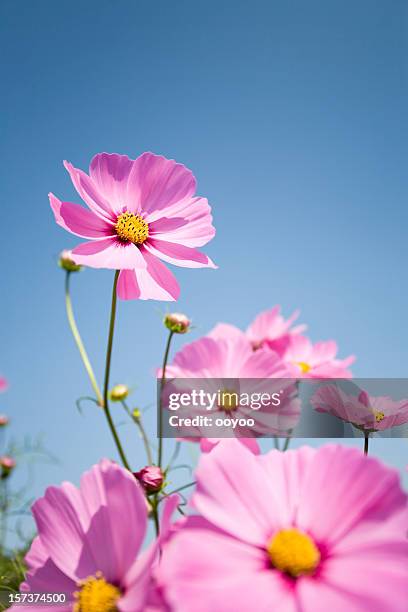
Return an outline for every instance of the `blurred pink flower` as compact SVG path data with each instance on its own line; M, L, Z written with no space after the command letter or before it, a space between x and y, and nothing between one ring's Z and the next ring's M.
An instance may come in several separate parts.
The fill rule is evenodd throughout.
M0 427L6 427L4 426L8 425L9 421L8 417L6 415L2 415L1 413L0 418Z
M5 378L0 376L0 392L2 392L6 391L8 387L8 383L6 379Z
M69 202L62 202L51 193L48 197L57 223L69 232L90 240L72 249L72 256L76 264L93 267L121 270L117 287L118 296L123 299L142 299L175 300L179 294L179 286L174 276L160 260L182 267L216 267L208 257L196 249L211 240L216 232L212 224L211 209L206 199L195 196L196 181L192 173L183 165L148 152L133 160L124 155L101 153L92 158L88 175L67 162L64 164L78 193L90 210Z
M178 612L212 612L217 609L226 612L266 612L272 610L284 612L330 610L334 612L406 612L408 582L407 497L400 487L398 473L373 458L367 458L357 450L335 445L327 445L317 450L308 447L286 452L272 451L266 455L256 456L232 439L221 442L211 453L202 456L196 476L198 484L191 503L203 516L190 516L164 547L159 579L170 605Z
M306 378L349 378L353 375L348 368L355 360L355 356L350 356L344 359L337 359L336 356L338 348L336 342L331 340L329 341L318 342L314 344L308 338L301 335L293 335L283 357L284 361L293 365L297 368L296 376Z
M292 328L293 322L299 317L299 311L295 311L286 321L280 313L281 307L277 305L271 309L262 312L255 317L254 321L250 324L245 333L233 325L222 323L218 324L212 331L210 335L221 338L232 338L245 335L255 350L262 347L266 347L271 349L280 355L283 355L289 344L291 336L298 334L306 329L306 325L300 325Z
M201 438L200 443L200 448L202 452L207 453L214 449L221 440L220 438ZM241 437L237 439L253 453L259 455L261 451L258 443L255 438L243 438Z
M310 401L316 411L328 413L349 423L366 432L382 431L397 426L408 423L408 399L396 401L387 396L369 396L366 391L361 391L357 398L334 385L327 385L320 388L315 392Z
M59 487L48 487L44 497L36 501L32 509L38 531L26 559L28 570L26 580L21 587L21 592L63 592L72 598L71 605L59 609L73 609L94 611L117 610L124 612L136 612L144 610L147 600L154 596L151 570L158 553L157 541L141 554L141 549L147 529L147 503L144 493L132 474L111 461L104 460L82 475L79 489L67 481ZM168 505L163 512L169 521L169 513L174 507L174 499L169 498ZM12 609L38 610L38 606L16 606ZM55 608L43 607L49 610Z

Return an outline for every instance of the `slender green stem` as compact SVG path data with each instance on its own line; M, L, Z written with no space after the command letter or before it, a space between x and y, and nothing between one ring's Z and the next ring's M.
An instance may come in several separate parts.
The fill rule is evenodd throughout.
M70 293L70 280L71 272L67 270L65 281L65 300L67 316L71 331L75 341L84 365L97 399L99 405L103 407L103 399L88 356L81 337L75 320Z
M110 412L109 405L109 398L108 394L113 341L116 314L117 292L117 285L119 274L119 269L115 273L112 294L111 312L109 330L106 358L105 372L103 394L103 408L113 437L124 467L130 470L130 467L114 425Z
M289 447L291 439L292 430L290 430L287 432L287 436L284 443L282 451L287 451Z
M274 447L276 450L280 450L279 438L277 436L273 436L274 442Z
M364 433L364 454L367 455L368 455L369 441L369 435L368 433Z
M148 464L151 465L153 464L153 458L148 438L140 416L137 417L132 414L124 399L122 400L122 404L126 411L138 428L145 448Z
M158 443L158 466L161 467L162 466L163 446L163 416L162 395L166 378L166 370L170 348L171 342L174 332L170 330L167 341L164 356L162 370L162 375L160 384L159 395L159 412L158 435L159 440Z

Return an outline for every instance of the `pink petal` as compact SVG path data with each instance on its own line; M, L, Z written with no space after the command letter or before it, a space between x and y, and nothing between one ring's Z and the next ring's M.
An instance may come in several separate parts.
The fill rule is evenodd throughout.
M131 160L125 155L103 153L97 155L92 159L90 167L90 176L104 197L112 206L115 211L119 212L125 208L135 213L141 212L149 213L155 210L160 210L193 195L196 187L194 176L183 165L151 153L144 153L135 160Z
M115 238L106 238L108 239L97 240L80 244L72 250L72 253L75 263L95 268L122 269L145 268L146 264L140 250L132 243L121 243Z
M211 209L205 198L188 198L166 208L162 211L156 211L148 215L147 219L158 233L156 237L161 239L191 247L197 247L202 246L214 237L215 233L215 229L212 223ZM157 228L155 224L161 221L161 216L168 218L184 219L185 223L177 227L173 227L161 225Z
M218 323L207 335L207 337L218 339L233 339L245 337L245 333L237 327L233 325L225 323Z
M299 496L302 500L297 516L297 525L307 531L311 529L315 538L319 541L332 544L345 536L359 521L366 520L372 521L373 528L377 520L379 523L394 512L405 507L406 499L399 485L399 476L396 470L383 466L378 460L371 457L365 457L359 450L346 448L339 445L328 445L321 448L311 461L305 473Z
M122 270L119 278L117 290L119 298L124 300L135 299L154 299L163 301L172 301L178 299L180 289L176 279L172 273L156 258L144 250L143 254L146 264L146 269L126 270Z
M264 550L246 544L213 527L200 517L189 517L181 529L170 541L164 550L162 562L158 571L159 584L164 586L166 598L174 610L181 612L212 612L220 610L224 612L251 611L268 612L275 610L295 611L294 607L284 608L292 594L278 574L267 567Z
M111 204L103 196L98 190L97 186L88 175L81 170L76 168L68 162L64 160L64 165L70 176L75 188L80 196L93 212L106 220L116 221L116 216Z
M263 547L276 524L276 509L272 501L276 496L273 492L273 484L266 481L265 476L256 456L236 440L223 440L210 453L202 455L196 473L197 487L192 499L192 504L204 517L220 528L243 541Z
M60 487L49 487L46 491L44 497L36 501L32 509L36 524L41 537L41 541L53 562L63 574L75 582L79 579L93 574L98 568L84 533L82 524L76 510Z
M56 222L62 227L68 231L84 238L98 238L116 235L112 223L103 219L92 212L78 205L67 202L62 202L51 193L49 195L50 204L54 214Z
M147 510L145 496L132 474L111 461L106 460L101 462L82 476L80 487L83 503L92 520L86 536L99 570L103 573L107 580L118 581L122 579L132 566L138 554L145 536L147 525Z
M150 239L144 245L146 249L152 254L167 262L177 266L194 268L201 267L207 267L216 268L217 266L213 263L209 257L195 249L185 246L160 240Z

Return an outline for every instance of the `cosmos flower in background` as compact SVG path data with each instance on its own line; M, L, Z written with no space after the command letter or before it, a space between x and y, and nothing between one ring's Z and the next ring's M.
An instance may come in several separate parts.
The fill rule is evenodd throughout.
M134 161L125 155L101 153L92 158L88 175L68 162L64 164L79 195L86 204L88 209L73 203L60 201L53 193L49 195L51 206L58 224L69 232L89 240L74 248L71 253L75 264L98 268L121 270L117 287L118 296L123 299L142 299L175 300L179 295L179 286L174 276L161 261L184 267L216 267L210 259L197 249L211 240L216 232L212 224L211 209L206 199L195 195L196 181L193 174L183 165L151 153L144 153Z
M297 424L300 414L300 403L297 397L297 390L293 382L295 370L292 366L285 364L277 354L269 350L262 349L254 351L246 338L241 335L226 337L218 337L216 327L215 332L186 345L178 352L166 369L167 382L163 394L163 406L167 408L169 404L168 398L171 393L190 393L199 386L200 390L220 397L220 402L215 407L218 419L224 418L225 428L219 425L201 427L199 424L180 431L180 437L198 440L200 435L208 440L202 442L202 450L209 451L218 438L235 436L241 440L263 435L283 435ZM238 398L244 394L251 396L263 393L280 393L280 405L260 406L255 410L251 406L240 403ZM208 415L205 407L190 405L186 407L178 406L178 416L191 418ZM237 426L231 430L230 417L238 418L252 418L256 421L253 426ZM258 452L258 444L248 440L244 444L249 445L254 452ZM287 385L282 381L287 378ZM161 370L157 375L161 378Z
M371 396L364 390L360 392L358 396L348 394L336 385L325 385L315 392L310 401L316 411L330 414L353 425L364 432L369 433L385 430L408 423L408 399L399 400L397 401L387 396Z
M152 569L157 558L158 542L154 542L147 550L140 553L147 529L147 502L142 489L132 474L111 461L103 460L82 475L79 489L67 481L59 487L49 487L43 498L36 501L32 509L38 531L26 559L28 570L25 582L20 587L21 592L61 592L71 596L75 610L99 611L118 610L122 612L136 612L144 610L148 600L156 598ZM176 498L168 498L163 514L164 534L168 528L169 517L177 502ZM13 610L38 610L38 606L25 606L13 606ZM72 609L72 605L62 609Z
M159 580L169 602L177 612L211 612L215 610L226 612L278 611L283 612L330 610L337 612L406 612L408 582L407 497L400 486L398 473L373 458L367 458L358 450L330 444L317 449L306 447L285 453L274 451L258 457L233 440L224 440L210 453L202 455L196 474L197 486L191 503L201 516L190 516L165 546L159 570Z
M297 369L296 377L307 378L351 378L352 374L348 367L355 361L355 356L350 356L344 359L339 359L336 357L338 349L336 342L334 340L318 342L314 344L307 338L301 335L292 336L289 346L285 352L283 359L287 363L293 364Z
M0 392L2 392L6 391L8 387L8 383L6 379L4 377L0 376Z
M246 337L255 351L261 348L267 348L280 356L285 363L295 368L293 376L299 378L349 378L353 375L348 368L355 360L354 355L342 360L337 358L337 344L332 340L320 342L313 344L310 339L301 334L306 328L305 324L292 327L293 322L299 317L299 311L295 311L286 321L280 313L282 308L278 305L271 309L260 313L249 326L245 332L233 325L222 323L218 324L211 332L210 336L220 338L231 338Z
M250 324L245 332L233 325L225 323L218 324L210 334L214 337L224 337L222 338L245 336L251 344L254 350L267 347L282 356L288 347L292 335L298 334L306 329L306 325L300 325L292 328L293 322L297 319L300 313L296 310L286 321L281 314L281 307L277 305L270 309L262 312L255 317L254 321Z

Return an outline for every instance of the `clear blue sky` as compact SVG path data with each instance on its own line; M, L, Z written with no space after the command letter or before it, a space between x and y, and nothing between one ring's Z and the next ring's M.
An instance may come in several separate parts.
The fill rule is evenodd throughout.
M408 313L407 270L408 174L407 4L404 0L262 1L198 1L70 0L31 2L19 0L3 0L0 5L1 51L2 180L0 184L2 216L1 372L10 379L11 389L1 400L1 409L12 417L14 434L44 432L47 445L61 460L60 465L38 469L32 492L38 496L47 484L67 479L77 481L82 471L103 456L116 456L103 418L91 407L83 418L75 411L74 400L90 391L67 326L63 301L63 275L55 263L59 251L78 242L54 224L46 195L51 190L64 199L78 201L62 163L63 158L85 169L92 155L100 151L125 153L133 157L148 149L182 161L198 176L199 193L208 197L213 206L217 235L206 251L219 263L219 270L175 270L183 289L178 308L192 316L197 327L191 340L222 320L245 326L257 312L280 302L286 315L299 306L313 340L336 338L343 357L353 352L358 358L353 372L358 376L403 377L407 375ZM138 386L133 400L142 407L154 401L153 368L160 363L165 336L159 320L164 304L135 302L120 303L111 380ZM104 360L112 273L90 269L73 279L75 307L82 331L100 378ZM385 460L401 467L408 462L407 441L387 440L372 444ZM130 426L123 429L135 468L143 459ZM154 432L154 409L148 419L149 430Z

